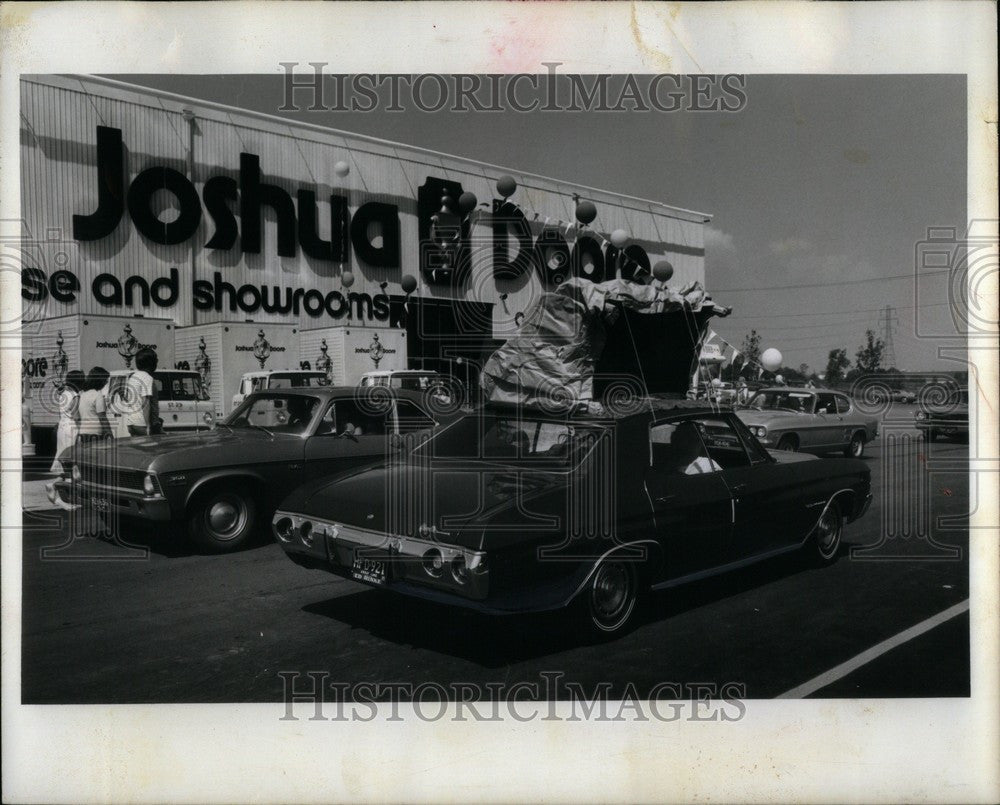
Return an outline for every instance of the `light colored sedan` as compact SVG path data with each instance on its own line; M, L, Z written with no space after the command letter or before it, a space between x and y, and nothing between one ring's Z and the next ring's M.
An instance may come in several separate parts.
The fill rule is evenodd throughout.
M846 394L830 390L775 387L760 390L751 397L747 406L738 410L737 414L764 445L781 450L821 453L841 451L848 457L862 457L866 443L877 437L879 424L876 419L862 415Z

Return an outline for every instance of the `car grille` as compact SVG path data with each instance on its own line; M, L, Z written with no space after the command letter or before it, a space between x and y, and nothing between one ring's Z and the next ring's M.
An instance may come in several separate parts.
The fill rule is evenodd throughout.
M96 485L136 491L143 491L143 483L146 473L143 471L123 468L80 464L81 478L84 482Z

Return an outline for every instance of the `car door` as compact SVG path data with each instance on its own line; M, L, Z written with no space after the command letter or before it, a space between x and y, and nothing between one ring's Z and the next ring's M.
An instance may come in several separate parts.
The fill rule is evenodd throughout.
M654 422L649 429L650 457L645 479L645 489L652 508L657 538L664 551L665 579L673 579L718 566L730 561L733 508L731 494L720 473L706 470L707 451L693 423L687 420ZM693 466L697 467L700 461L700 469L690 471Z
M844 427L843 416L839 414L837 408L836 395L832 393L820 392L816 396L814 420L815 419L814 431L816 437L814 447L834 447L844 444L842 434Z
M805 520L798 463L778 463L764 450L742 422L735 415L720 414L696 418L702 427L709 456L721 469L720 474L733 498L733 527L731 557L735 560L757 556L794 543L801 535Z
M304 452L306 477L312 478L335 474L355 467L385 459L393 448L390 442L390 435L393 431L393 408L389 402L376 408L351 398L340 398L329 403L307 439Z
M867 434L867 424L854 410L850 399L846 395L834 394L839 424L838 443L845 446L849 444L854 432L859 426L864 428Z

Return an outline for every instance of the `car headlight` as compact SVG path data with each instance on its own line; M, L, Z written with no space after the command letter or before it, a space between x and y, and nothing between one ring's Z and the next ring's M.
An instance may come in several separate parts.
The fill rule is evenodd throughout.
M81 472L80 468L78 464L73 464L71 471L71 477L73 482L77 483L81 481Z
M157 494L158 490L155 478L152 474L146 474L143 480L143 491L146 496L153 496Z
M451 565L451 572L455 582L461 585L467 583L469 576L469 571L464 554L457 554L453 559Z
M203 412L203 419L206 424L212 424L215 418L213 413L209 411Z
M754 434L759 438L766 436L767 431L765 427L761 426L754 427Z
M927 416L926 412L922 411L918 411L915 415L915 419L921 420L926 419Z

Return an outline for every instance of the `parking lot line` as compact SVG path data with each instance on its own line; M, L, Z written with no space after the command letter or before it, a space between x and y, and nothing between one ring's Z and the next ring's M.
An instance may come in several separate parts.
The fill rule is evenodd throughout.
M957 616L969 611L969 598L903 631L804 683L776 697L777 698L803 698L835 682L893 649L923 634Z

